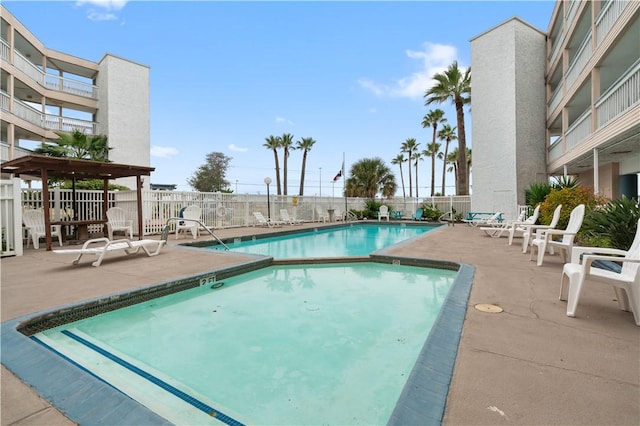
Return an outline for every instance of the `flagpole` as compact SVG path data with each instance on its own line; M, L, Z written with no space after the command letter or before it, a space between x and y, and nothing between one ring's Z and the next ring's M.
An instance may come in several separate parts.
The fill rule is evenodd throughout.
M344 220L346 221L348 211L347 202L347 197L345 189L346 189L345 164L345 152L343 152L343 159L342 168L341 173L342 171L343 185L343 193L345 200L345 213Z

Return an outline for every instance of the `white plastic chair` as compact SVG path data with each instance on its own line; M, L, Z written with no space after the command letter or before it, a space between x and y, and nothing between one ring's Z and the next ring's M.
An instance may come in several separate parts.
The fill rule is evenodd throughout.
M567 300L567 316L575 317L577 307L585 282L613 286L620 309L633 312L636 325L640 326L640 221L639 219L635 236L630 248L626 251L617 249L590 247L573 247L571 262L564 265L561 281L560 300ZM592 266L592 262L596 260L602 260L619 262L623 264L620 273Z
M44 212L37 210L28 210L23 212L23 222L28 231L27 247L28 249L30 241L33 241L34 249L39 249L39 238L46 238L45 225ZM57 236L60 246L62 246L62 238L61 225L51 225L51 237Z
M323 213L320 207L318 205L316 208L316 217L318 222L323 221L323 222L327 222L329 220L329 216L327 212Z
M521 222L513 222L510 227L508 231L509 231L509 235L508 244L511 245L514 237L516 233L521 234L523 233L525 229L524 226L529 225L533 225L536 223L539 216L540 204L535 207L533 214L525 220Z
M378 214L378 221L379 221L384 218L386 218L387 223L389 220L389 213L388 206L384 205L383 205L381 206L380 206Z
M547 225L535 225L537 224L522 225L522 231L521 229L523 240L522 248L523 254L527 252L531 238L537 230L544 229L555 229L559 220L562 206L561 204L556 207L554 211L551 222Z
M256 222L256 224L263 226L273 227L276 226L281 226L283 222L279 221L267 220L261 212L253 212Z
M537 265L541 267L547 248L551 250L558 248L563 262L568 261L571 257L571 253L575 237L581 227L585 211L585 204L580 204L572 210L566 230L550 229L544 229L536 231L536 237L531 242L530 260L533 260L535 248L537 249ZM562 236L562 240L556 241L552 239L555 236Z
M107 210L106 215L108 220L107 225L109 239L113 241L113 235L114 231L124 231L126 237L127 233L131 239L133 236L133 221L126 218L126 212L124 209L117 207L112 207Z
M280 209L280 214L282 222L292 225L295 225L302 224L302 220L294 219L289 216L288 210L284 209Z
M193 219L191 220L183 220L185 221L178 220L176 226L175 239L179 239L178 238L180 231L190 231L194 239L196 239L199 233L200 224L195 221L200 221L201 213L201 207L194 205L190 205L183 210L181 217L185 219Z

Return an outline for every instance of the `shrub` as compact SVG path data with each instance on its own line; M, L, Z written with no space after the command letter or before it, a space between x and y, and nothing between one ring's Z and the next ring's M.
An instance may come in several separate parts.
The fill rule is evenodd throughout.
M533 182L525 191L525 202L527 206L535 206L543 202L548 194L550 193L552 187L549 183L545 182Z
M560 204L562 205L560 217L557 226L558 229L566 229L569 219L572 210L580 204L584 204L588 208L593 208L597 205L606 203L606 199L600 196L596 196L588 188L581 186L567 187L560 189L552 189L545 199L540 208L540 222L547 224L551 222L555 208Z
M432 207L431 205L424 205L422 206L423 210L423 218L434 221L439 219L443 213L443 212L436 207Z
M629 249L635 236L638 221L640 218L640 206L637 200L624 198L610 201L603 205L588 209L586 213L581 232L584 236L581 240L591 246L606 247L610 247L625 250Z

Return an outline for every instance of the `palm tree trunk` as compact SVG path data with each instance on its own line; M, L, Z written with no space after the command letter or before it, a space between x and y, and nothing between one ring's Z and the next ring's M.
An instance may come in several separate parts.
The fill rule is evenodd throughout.
M277 194L281 196L281 188L280 173L280 169L278 156L277 149L273 149L275 164L276 180L277 190Z
M416 186L416 198L420 197L419 196L419 192L418 177L418 162L417 160L415 164L416 172L415 178Z
M287 193L287 189L288 183L287 185L288 179L287 175L288 157L288 151L285 147L284 153L284 157L283 164L284 162L283 169L283 181L284 179L283 186L283 193L286 197Z
M458 191L458 195L469 195L469 190L466 153L466 143L464 123L464 119L463 104L462 100L456 99L455 104L456 108L458 135L459 148Z
M410 198L412 198L412 177L411 173L412 161L412 154L409 150L408 163L408 170L409 184L409 188Z
M440 195L444 196L445 194L446 171L447 165L447 157L448 153L449 141L447 138L445 141L445 146L443 166L442 181L442 194Z
M302 161L301 175L299 193L300 196L303 196L304 189L304 185L306 166L307 155L308 151L304 149Z
M401 179L403 194L403 198L406 198L405 184L404 180L402 167L402 163L399 163L399 164Z
M432 162L431 177L431 197L433 197L435 193L435 168L436 146L436 135L437 123L434 123L433 128L433 133L431 151Z

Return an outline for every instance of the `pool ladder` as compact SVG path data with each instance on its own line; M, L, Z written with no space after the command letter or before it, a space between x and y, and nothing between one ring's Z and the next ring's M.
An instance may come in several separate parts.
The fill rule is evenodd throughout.
M228 246L207 227L200 220L187 218L177 217L172 217L167 220L165 226L163 229L161 239L167 241L170 228L169 223L172 221L189 221L198 223L200 227L206 230L219 244L223 246L226 251L230 250Z

